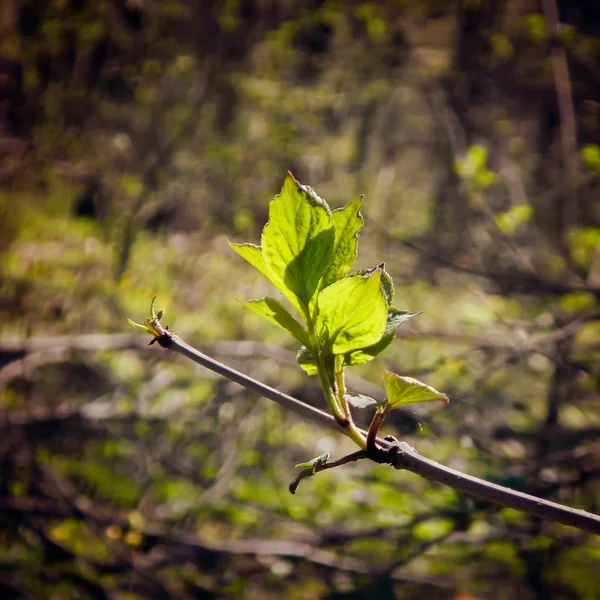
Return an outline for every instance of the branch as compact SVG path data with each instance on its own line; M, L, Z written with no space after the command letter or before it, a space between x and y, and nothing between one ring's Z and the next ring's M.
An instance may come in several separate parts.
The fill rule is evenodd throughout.
M367 457L380 464L391 464L394 468L406 470L483 500L530 514L552 521L600 535L600 516L579 509L575 509L489 482L452 469L422 456L406 442L399 442L378 438L376 442L379 447L366 452ZM258 394L275 402L303 417L343 434L332 416L297 399L273 388L209 357L186 343L161 325L157 318L147 322L155 336L151 343L157 342L161 347L183 355L194 362L227 378Z

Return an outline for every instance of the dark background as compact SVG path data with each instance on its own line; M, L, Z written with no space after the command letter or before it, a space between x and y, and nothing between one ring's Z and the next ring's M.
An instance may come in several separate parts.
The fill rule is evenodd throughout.
M600 4L595 0L334 1L248 0L3 0L0 14L0 597L15 598L209 598L262 599L455 598L592 599L600 590L599 538L467 498L407 473L360 462L304 481L295 497L286 491L296 464L327 450L336 458L353 449L351 443L154 346L125 322L144 319L154 293L171 329L214 356L319 407L324 405L314 381L297 368L293 342L246 310L236 301L274 291L225 245L225 238L257 242L272 198L288 169L336 207L366 193L359 268L385 262L396 283L398 308L425 312L398 331L398 339L382 357L353 371L352 389L377 396L384 368L420 378L451 396L451 405L398 413L385 428L433 459L478 476L593 512L600 511L600 411L598 400L600 365Z

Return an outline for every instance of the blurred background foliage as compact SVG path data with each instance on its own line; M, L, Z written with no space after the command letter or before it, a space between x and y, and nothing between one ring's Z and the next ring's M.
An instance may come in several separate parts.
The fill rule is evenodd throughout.
M225 238L257 241L269 203L288 169L337 207L365 192L365 223L358 268L385 262L396 283L398 307L424 314L408 323L382 358L353 370L352 389L380 397L380 376L385 368L421 378L451 396L449 407L395 414L387 429L435 460L509 486L595 512L600 511L600 411L598 403L600 360L600 6L596 0L441 0L369 2L352 0L5 0L0 6L0 589L2 598L280 598L303 599L418 598L596 598L600 587L600 541L590 535L478 502L406 473L365 463L320 473L291 497L286 486L295 475L293 465L325 451L340 457L352 444L161 350L127 327L126 318L143 319L154 292L171 328L192 344L264 381L322 408L318 388L295 364L295 348L277 328L269 328L235 301L273 292L267 284L225 246Z

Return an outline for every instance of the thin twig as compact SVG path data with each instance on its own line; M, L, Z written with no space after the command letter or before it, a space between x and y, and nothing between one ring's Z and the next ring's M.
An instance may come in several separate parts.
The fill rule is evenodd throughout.
M389 463L397 469L408 470L429 480L444 484L454 489L489 502L517 510L559 523L600 535L600 516L581 510L568 507L483 480L452 469L422 456L406 442L392 442L386 439L377 438L377 444L381 447L366 452L367 457L379 463ZM164 328L157 319L153 319L151 325L155 335L153 342L158 342L162 347L178 353L203 366L289 409L303 417L344 434L332 416L297 399L271 387L215 360L197 350Z

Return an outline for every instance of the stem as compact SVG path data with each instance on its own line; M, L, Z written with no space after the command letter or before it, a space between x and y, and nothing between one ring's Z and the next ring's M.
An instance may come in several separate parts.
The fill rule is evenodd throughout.
M317 359L317 366L322 388L329 406L332 410L333 415L336 421L346 434L362 449L366 448L365 436L356 426L350 416L345 414L343 409L338 402L338 400L330 383L325 364L322 357L320 355Z
M351 422L352 420L351 411L345 398L346 390L344 374L344 368L342 364L342 359L338 354L334 358L334 369L336 392L338 401L347 417Z
M385 419L386 414L378 409L377 409L374 416L372 420L368 431L366 445L367 443L367 449L372 449L376 448L376 443L378 434L381 427Z
M429 480L441 483L454 489L495 504L514 509L559 523L600 535L600 516L581 510L562 505L477 478L452 469L419 455L417 451L405 442L395 443L376 437L376 442L382 449L391 451L389 461L397 469L408 470ZM211 370L257 393L278 403L304 417L339 432L340 428L332 416L299 400L281 392L211 358L182 341L179 337L167 331L157 320L152 323L156 336L153 340L157 342L163 347L183 355L194 362ZM354 426L354 431L360 436L362 448L364 432ZM349 429L343 427L342 432L351 437Z
M306 320L308 329L308 333L312 348L312 352L315 356L317 369L321 385L325 398L333 416L342 428L346 429L348 421L346 414L335 395L333 389L322 354L321 354L316 334L315 333L314 324L307 311L307 316Z
M321 386L327 402L334 417L339 424L344 428L347 421L347 418L342 408L339 404L330 381L326 366L321 356L317 356L317 368Z
M344 368L342 363L343 358L337 354L334 358L335 391L337 395L337 400L346 417L348 423L347 427L350 432L349 435L362 449L366 448L365 436L355 425L349 405L345 397L346 389L344 375Z

